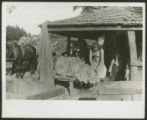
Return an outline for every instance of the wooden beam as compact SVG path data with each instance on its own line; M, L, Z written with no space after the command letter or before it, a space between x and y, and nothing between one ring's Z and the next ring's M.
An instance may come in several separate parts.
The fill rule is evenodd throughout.
M107 31L114 30L112 31L116 30L114 31L118 30L116 31L120 30L118 31L127 30L131 30L129 31L134 30L142 30L142 27L126 27L116 26L110 27L112 26L109 27L105 26L107 27L102 26L104 27L99 27L95 26L91 27L92 26L87 26L85 27L55 27L57 28L52 27L48 28L48 31L51 32L60 32L64 31L62 32L67 31L67 32L74 31L98 31L103 30Z
M139 21L135 23L131 22L133 23L112 23L114 22L110 23L105 23L91 22L79 22L73 23L63 22L65 23L61 22L63 23L57 23L59 22L53 23L49 22L48 25L49 26L119 26L117 25L126 26L142 26L142 21L139 22Z
M136 26L141 26L142 28L142 21L138 22L140 23L131 23L127 24L121 23L100 23L94 22L90 23L84 22L86 23L81 22L83 23L79 22L75 23L48 23L48 27L50 28L57 27L55 28L59 27L57 28L62 27L67 27L80 26L78 27L87 26L115 26L113 27L120 26L127 26L131 27ZM42 26L42 25L41 23L40 25L37 26L41 28Z
M70 48L71 40L71 36L68 36L67 39L67 53L69 56L70 52Z
M136 42L135 31L128 31L128 37L130 52L130 72L131 76L130 74L130 80L137 80L138 67L137 64L137 53Z

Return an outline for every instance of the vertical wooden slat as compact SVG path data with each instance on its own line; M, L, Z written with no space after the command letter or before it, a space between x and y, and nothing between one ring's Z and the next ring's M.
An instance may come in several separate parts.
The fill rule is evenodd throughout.
M128 39L129 43L130 55L130 80L137 80L137 74L138 70L137 63L137 55L136 42L135 31L128 31Z

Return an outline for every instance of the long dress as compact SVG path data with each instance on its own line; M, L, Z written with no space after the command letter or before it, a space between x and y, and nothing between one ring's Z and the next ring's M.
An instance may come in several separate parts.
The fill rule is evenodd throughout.
M92 67L95 71L98 77L99 79L100 77L100 79L105 77L106 75L107 70L105 65L104 62L104 50L101 48L100 50L96 52L92 52L92 50L90 54L92 54L92 61L91 65Z

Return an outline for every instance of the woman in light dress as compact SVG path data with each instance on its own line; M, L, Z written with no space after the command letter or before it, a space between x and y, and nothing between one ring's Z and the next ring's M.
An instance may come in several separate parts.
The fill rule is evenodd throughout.
M97 43L94 43L91 50L90 51L90 63L92 67L95 71L97 75L97 80L98 82L102 80L104 78L105 78L107 70L105 65L104 62L104 52L103 48L104 42L104 37L103 35L99 37L98 38Z

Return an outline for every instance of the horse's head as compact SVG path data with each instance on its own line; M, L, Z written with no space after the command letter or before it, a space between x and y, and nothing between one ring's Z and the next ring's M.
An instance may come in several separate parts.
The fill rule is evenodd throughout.
M16 51L17 43L15 42L11 43L6 43L6 60L10 62L14 61L16 58Z
M10 62L13 55L12 48L12 43L6 43L6 61Z

